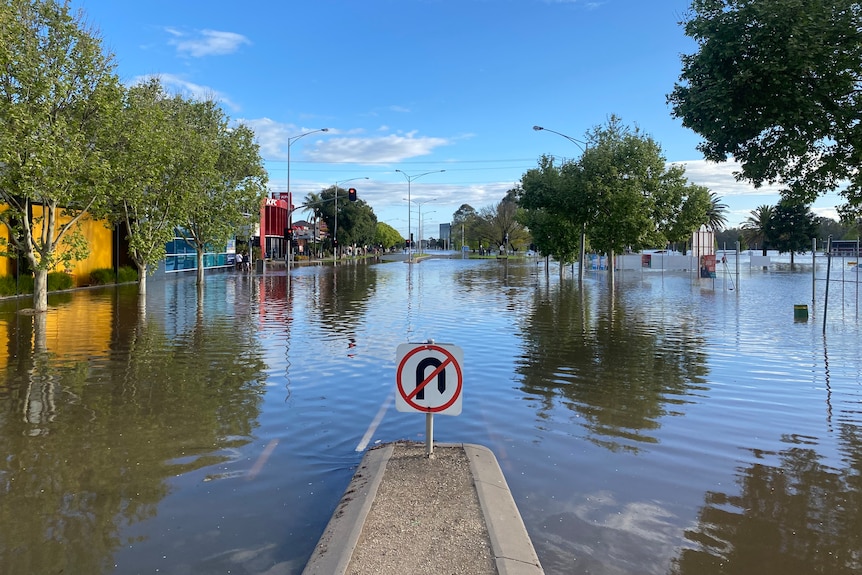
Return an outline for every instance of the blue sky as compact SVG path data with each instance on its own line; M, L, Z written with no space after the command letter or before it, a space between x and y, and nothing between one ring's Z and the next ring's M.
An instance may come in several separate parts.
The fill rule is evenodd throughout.
M341 187L355 187L381 220L407 235L408 221L417 237L421 209L424 237L436 237L439 223L450 221L453 213L465 202L478 210L496 204L544 154L573 159L581 153L576 145L554 133L533 131L536 124L578 139L612 114L652 135L661 145L669 162L686 164L689 179L719 194L729 207L729 225L739 225L756 206L777 202L777 188L756 190L733 179L733 164L707 164L696 149L700 138L672 117L666 99L680 73L680 54L696 50L678 24L688 10L689 0L297 0L271 1L181 0L165 1L73 0L116 58L118 74L127 85L156 74L171 92L218 100L229 117L255 129L275 195L288 189L288 141L290 141L290 188L298 205L308 193L357 177ZM829 195L813 205L816 214L835 217L836 195ZM295 137L324 127L330 131Z

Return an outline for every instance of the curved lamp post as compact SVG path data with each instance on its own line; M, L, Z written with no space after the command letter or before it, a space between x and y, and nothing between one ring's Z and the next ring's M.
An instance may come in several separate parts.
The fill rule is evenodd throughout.
M349 179L335 182L335 186L334 213L334 230L333 234L334 248L334 256L336 261L338 260L337 247L337 228L338 206L337 200L338 196L338 192L339 184L344 184L353 181L361 179L369 180L369 177L357 177Z
M292 144L299 139L312 134L322 132L328 132L330 128L322 128L305 132L295 136L288 137L287 142L287 183L288 205L288 229L292 228L292 196L290 186L290 173L291 159L290 152ZM286 264L288 268L290 267L292 252L292 243L289 242L287 252Z
M411 176L399 169L394 170L402 174L408 182L408 202L412 202L411 197L411 187L412 181L428 174L445 172L445 169L431 171ZM410 242L410 236L412 229L410 215L411 217L411 209L408 203L408 241L409 245L408 252L408 260L412 262L412 242Z
M585 264L584 266L585 250L586 228L586 222L584 222L580 239L579 260L579 282L583 283ZM586 154L589 144L585 142L556 131L536 125L534 125L532 130L539 131L547 131L558 135L568 140L578 146Z

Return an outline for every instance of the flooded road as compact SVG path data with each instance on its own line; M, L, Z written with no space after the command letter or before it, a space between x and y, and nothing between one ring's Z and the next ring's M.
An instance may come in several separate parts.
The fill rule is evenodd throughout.
M394 410L395 347L404 342L452 342L464 350L463 412L435 418L435 440L486 444L498 458L547 574L859 573L862 569L862 367L857 283L832 283L825 333L822 310L825 282L812 282L811 265L745 269L741 278L697 279L686 273L622 272L613 291L600 274L588 274L583 286L536 261L432 259L413 265L398 263L305 267L263 275L211 275L201 297L191 277L152 283L143 307L133 285L51 295L49 312L39 318L19 313L30 301L0 301L0 540L0 572L7 574L78 573L299 574L367 447L399 439L424 440L424 416ZM810 306L808 321L793 319L797 303Z

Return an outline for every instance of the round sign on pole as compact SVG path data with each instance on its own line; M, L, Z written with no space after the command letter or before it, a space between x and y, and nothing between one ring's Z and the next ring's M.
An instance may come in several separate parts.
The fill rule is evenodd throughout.
M463 383L462 361L464 352L456 345L432 343L416 344L407 343L398 345L396 356L397 369L396 374L396 410L404 412L438 413L449 415L459 415L461 411L461 394Z

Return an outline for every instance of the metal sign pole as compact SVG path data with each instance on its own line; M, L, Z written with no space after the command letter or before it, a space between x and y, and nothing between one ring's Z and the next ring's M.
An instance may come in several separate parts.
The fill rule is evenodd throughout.
M433 452L433 413L429 412L426 415L426 455L430 457Z

